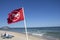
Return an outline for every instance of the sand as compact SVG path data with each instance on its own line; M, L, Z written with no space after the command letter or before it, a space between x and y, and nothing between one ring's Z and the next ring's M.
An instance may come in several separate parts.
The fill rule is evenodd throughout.
M26 35L21 33L14 32L8 31L4 31L0 30L0 40L26 40ZM28 40L49 40L41 37L39 37L31 35L28 35ZM15 36L13 37L8 39L8 38L3 39L1 36L1 34L5 33L6 32L8 34Z

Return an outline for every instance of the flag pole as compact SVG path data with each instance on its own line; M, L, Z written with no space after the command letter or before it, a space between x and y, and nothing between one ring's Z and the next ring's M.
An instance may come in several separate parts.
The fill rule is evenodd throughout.
M26 21L24 12L24 8L22 7L24 19L24 24L26 35L26 40L28 40L28 34L27 30Z

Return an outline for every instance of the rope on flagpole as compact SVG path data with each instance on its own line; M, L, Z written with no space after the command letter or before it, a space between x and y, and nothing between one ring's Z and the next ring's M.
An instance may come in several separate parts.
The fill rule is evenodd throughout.
M28 40L28 34L27 30L26 21L24 12L24 8L22 8L23 10L24 20L24 24L26 35L26 40Z

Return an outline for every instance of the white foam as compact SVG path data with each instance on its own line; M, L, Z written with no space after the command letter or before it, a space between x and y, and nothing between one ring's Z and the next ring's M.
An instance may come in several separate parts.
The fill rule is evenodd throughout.
M41 36L43 36L43 33L38 33L40 34L36 33L32 33L32 35Z

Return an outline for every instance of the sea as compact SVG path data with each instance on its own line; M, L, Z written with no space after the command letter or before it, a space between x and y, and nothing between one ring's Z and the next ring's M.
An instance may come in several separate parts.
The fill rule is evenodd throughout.
M34 28L27 28L27 30L28 34L33 35L38 37L42 37L46 38L50 40L60 40L60 27L36 27ZM11 28L7 29L0 29L1 30L5 30L14 32L23 33L25 34L26 32L25 33L25 28Z

